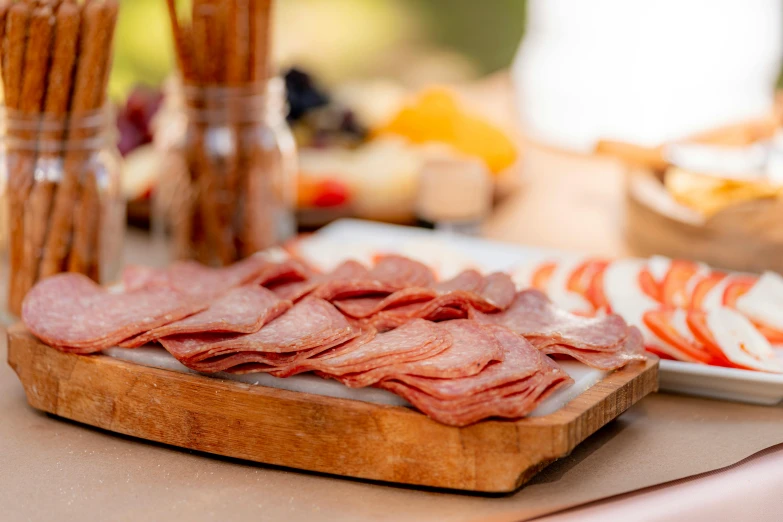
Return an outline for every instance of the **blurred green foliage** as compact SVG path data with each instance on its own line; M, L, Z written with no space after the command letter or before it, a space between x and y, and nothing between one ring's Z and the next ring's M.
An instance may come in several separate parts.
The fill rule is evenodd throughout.
M527 0L406 0L412 7L420 12L428 34L434 42L451 48L471 58L482 72L491 72L508 66L513 58L522 36L524 29Z
M275 28L287 39L296 39L297 31L310 31L319 26L317 20L303 19L323 16L330 13L321 30L334 34L329 40L346 40L344 46L350 47L352 42L360 42L360 48L341 51L339 63L334 62L334 53L330 54L329 70L346 74L354 67L360 67L362 60L356 59L356 53L373 52L372 38L369 42L367 34L376 35L378 49L383 49L390 30L400 31L398 38L403 39L411 35L398 26L401 16L416 28L415 32L423 43L452 49L473 61L480 72L490 72L509 65L522 34L526 0L364 0L360 9L345 10L346 2L331 0L308 0L304 7L301 0L278 0L278 9L284 12L285 27ZM122 5L117 31L114 65L110 91L114 98L121 98L138 82L157 86L166 77L174 63L170 31L164 0L125 0ZM360 29L365 36L361 38L344 34L345 30L356 31ZM319 51L310 49L311 60L318 60ZM303 43L311 40L306 33L300 38ZM345 20L344 27L340 28L340 20Z
M173 50L165 0L130 0L122 3L115 39L114 61L110 86L110 94L115 99L124 97L133 85L138 84L159 85L173 67Z

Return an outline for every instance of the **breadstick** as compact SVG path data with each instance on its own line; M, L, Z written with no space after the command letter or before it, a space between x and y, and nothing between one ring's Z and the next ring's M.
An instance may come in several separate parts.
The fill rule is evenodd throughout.
M73 67L75 62L80 21L80 8L74 3L62 3L58 8L55 19L54 38L50 69L48 76L41 135L42 147L39 153L39 166L45 172L60 168L57 162L62 152L54 147L65 138L66 117L70 100ZM25 226L26 240L25 264L31 267L30 274L34 283L38 276L40 260L49 220L49 215L56 184L49 176L35 181L25 211Z
M10 155L8 189L9 225L10 275L8 299L8 306L11 313L19 315L24 294L22 285L24 249L24 204L29 186L33 159L32 154L22 151L18 151ZM6 22L5 39L3 43L4 52L3 75L6 106L12 111L21 111L21 96L23 81L24 65L31 9L26 3L16 3L8 11ZM25 131L13 126L8 130L12 151L14 146L25 146L24 142L26 138Z
M80 32L78 64L76 68L70 112L69 142L73 143L85 140L95 130L83 128L83 118L100 108L103 98L104 69L107 65L116 14L116 2L107 2L103 4L96 1L89 1L82 10L82 28ZM82 166L86 158L85 151L75 147L65 153L63 177L59 184L53 207L51 219L44 250L44 257L41 267L41 276L45 277L61 271L68 257L73 232L74 210L79 193L79 188ZM82 260L78 257L73 264L74 268L83 266Z
M197 191L198 205L209 249L213 250L222 264L228 264L236 259L232 241L226 228L222 222L220 205L217 200L220 190L219 171L209 152L212 145L209 141L210 121L199 121L196 126L196 134L192 143ZM216 4L209 0L193 0L193 49L201 86L214 87L219 84L221 75L220 65L222 58L214 54L221 48L217 26L219 25L219 11ZM203 105L208 118L214 118L216 110L214 95L208 93Z
M5 41L6 27L7 16L12 4L11 0L0 0L0 69L4 69L5 53L5 46L3 42ZM3 77L3 81L5 81L5 77Z
M100 194L96 177L98 173L84 164L90 151L73 150L66 155L66 171L72 156L73 167L78 171L81 181L81 193L74 211L73 242L68 263L69 271L84 273L95 279L99 279L98 261L100 257L98 241L102 222ZM85 31L89 31L92 15L101 40L93 43L101 46L96 66L89 84L91 108L94 114L101 109L104 103L111 61L111 51L119 6L116 0L106 0L102 5L91 3L85 7ZM96 127L79 136L87 139L94 138L103 131L98 123ZM90 10L95 6L94 13Z

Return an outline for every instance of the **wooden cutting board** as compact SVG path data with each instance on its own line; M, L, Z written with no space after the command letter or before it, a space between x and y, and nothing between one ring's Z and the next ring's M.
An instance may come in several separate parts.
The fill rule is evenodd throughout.
M654 359L613 372L555 413L546 416L512 421L486 421L462 428L446 426L408 408L333 398L151 368L101 355L83 356L63 353L41 343L19 325L8 331L8 361L23 383L30 406L49 413L111 431L184 448L262 463L352 477L413 485L493 493L512 492L550 463L569 454L578 444L648 394L658 389L658 361Z

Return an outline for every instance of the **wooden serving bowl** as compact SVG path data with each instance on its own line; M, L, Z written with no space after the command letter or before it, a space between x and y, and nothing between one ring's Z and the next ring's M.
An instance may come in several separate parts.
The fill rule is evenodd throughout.
M622 161L627 167L625 198L626 217L625 230L626 241L633 254L646 257L657 254L706 262L715 267L743 271L757 272L767 270L783 272L783 198L767 198L741 202L725 208L710 217L706 217L674 200L663 185L663 174L670 166L665 154L666 144L655 147L645 147L623 142L606 140L598 143L595 152L600 155L612 156ZM719 128L684 138L677 142L732 147L741 147L772 138L783 122L783 92L774 111L766 117Z
M752 272L771 270L783 273L783 198L767 198L743 202L730 206L707 218L673 200L655 171L642 168L630 168L626 180L625 203L626 213L625 234L627 243L634 254L645 257L657 254L678 258L699 260L719 268Z

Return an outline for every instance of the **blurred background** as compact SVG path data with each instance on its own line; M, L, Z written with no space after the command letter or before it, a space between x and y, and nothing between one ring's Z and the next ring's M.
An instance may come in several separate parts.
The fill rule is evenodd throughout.
M779 0L596 0L589 2L569 0L277 0L274 19L274 54L278 72L287 86L288 121L297 144L297 216L300 229L315 228L339 217L350 216L409 224L459 219L481 223L485 235L543 245L568 234L574 248L600 253L669 254L742 269L768 268L783 256L783 227L768 224L783 222L783 146L779 130L783 47L783 3ZM177 124L164 97L172 75L174 59L164 1L135 0L122 3L110 91L120 110L121 150L126 157L125 182L131 223L148 227L150 198ZM729 259L718 245L749 237L746 256ZM466 193L480 194L470 200L471 215L446 215ZM451 196L425 189L454 184ZM566 215L551 215L560 206L580 210ZM531 229L522 223L544 219L545 225Z
M275 55L281 68L296 65L311 71L324 82L331 84L359 78L376 77L392 78L406 85L417 86L434 81L466 81L509 67L525 27L526 0L495 0L484 3L466 0L280 0L276 4ZM160 85L173 67L174 59L165 5L161 0L134 0L123 4L120 16L111 91L115 98L126 97L135 84Z

